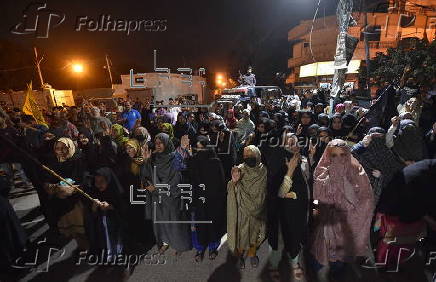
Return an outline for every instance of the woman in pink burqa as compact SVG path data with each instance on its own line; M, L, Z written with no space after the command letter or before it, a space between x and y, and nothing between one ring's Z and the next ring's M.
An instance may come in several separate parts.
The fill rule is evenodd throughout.
M350 150L345 141L339 139L335 139L329 142L314 172L314 199L318 201L318 207L315 212L316 218L316 225L313 234L313 242L311 252L318 263L322 266L318 273L319 281L328 281L329 265L334 262L344 262L348 259L358 256L368 255L370 227L374 209L374 201L373 194L368 177L359 162L351 155Z

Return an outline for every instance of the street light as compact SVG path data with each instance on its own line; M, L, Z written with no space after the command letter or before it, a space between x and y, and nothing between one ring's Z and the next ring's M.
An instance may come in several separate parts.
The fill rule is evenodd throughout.
M218 88L225 87L227 84L227 79L225 74L223 73L216 73L215 78L216 85Z
M75 76L76 84L76 91L80 88L79 85L81 79L83 79L85 71L85 65L80 61L70 61L69 66L70 64L71 69L71 73Z
M84 72L84 68L83 64L75 63L73 64L72 65L72 71L75 73L82 73Z

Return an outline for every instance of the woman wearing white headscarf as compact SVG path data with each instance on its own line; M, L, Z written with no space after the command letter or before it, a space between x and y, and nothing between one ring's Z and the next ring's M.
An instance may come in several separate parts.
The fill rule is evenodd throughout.
M80 250L86 249L87 243L85 236L83 206L80 195L77 194L75 189L69 186L51 175L46 175L44 180L45 184L45 189L48 195L51 219L55 222L60 233L68 238L72 238L76 239ZM48 162L48 167L71 183L78 186L82 183L85 169L84 164L81 159L76 153L76 149L75 145L71 139L62 137L58 139L55 143L53 148L54 152L54 158Z
M250 257L251 264L254 268L258 266L259 260L256 254L257 249L265 238L266 217L265 214L265 204L267 180L267 169L261 162L261 154L259 150L256 146L251 145L244 148L244 163L232 169L232 180L228 182L227 209L227 226L228 244L230 249L235 255L239 256L239 264L241 268L245 267L244 255Z

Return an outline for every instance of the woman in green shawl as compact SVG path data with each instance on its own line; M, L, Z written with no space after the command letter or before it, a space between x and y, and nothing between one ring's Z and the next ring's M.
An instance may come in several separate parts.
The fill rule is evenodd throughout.
M118 146L123 146L125 142L126 142L130 139L129 138L124 136L125 131L122 125L117 124L113 124L112 127L112 135L113 139Z
M267 182L267 169L261 162L261 154L258 148L253 145L245 147L243 153L244 159L244 163L232 169L232 180L228 181L227 210L227 231L229 248L233 253L239 257L239 264L240 268L245 268L245 264L244 255L250 257L251 267L256 268L259 264L259 259L256 255L257 249L265 238L265 228L266 224L265 209L265 201Z
M171 141L174 142L175 140L174 133L174 129L172 124L168 123L162 123L160 127L160 132L163 133L167 133L165 134L169 135Z

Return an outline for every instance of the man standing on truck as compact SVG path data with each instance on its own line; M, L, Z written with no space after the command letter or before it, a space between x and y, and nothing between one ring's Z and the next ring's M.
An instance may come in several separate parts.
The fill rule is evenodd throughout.
M247 72L248 73L244 75L240 74L240 77L238 81L242 84L239 86L247 86L254 87L256 84L256 80L255 75L256 74L252 73L252 68L253 67L249 66Z

